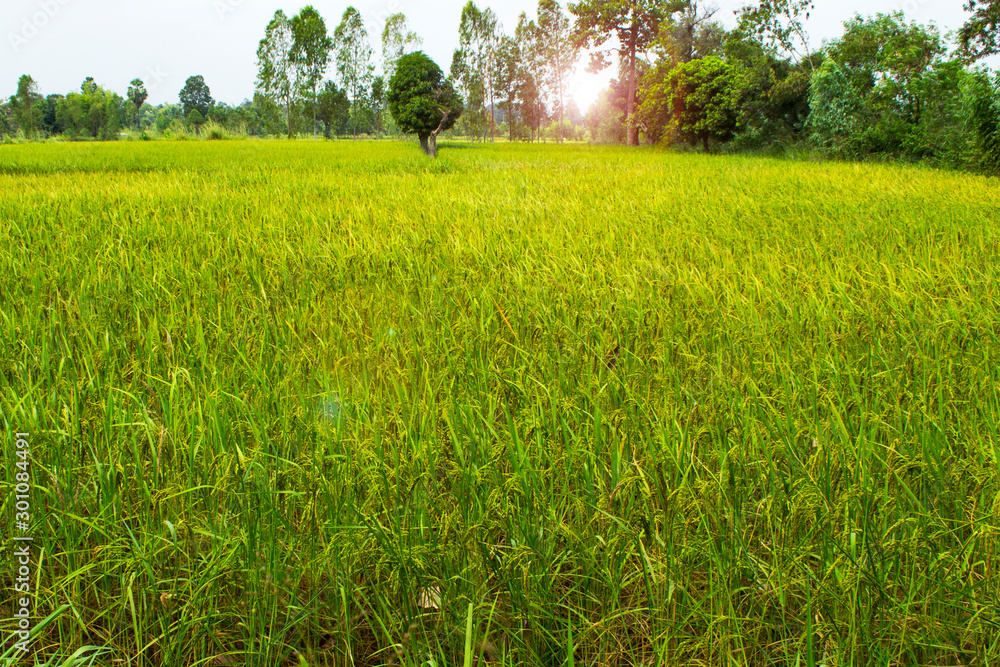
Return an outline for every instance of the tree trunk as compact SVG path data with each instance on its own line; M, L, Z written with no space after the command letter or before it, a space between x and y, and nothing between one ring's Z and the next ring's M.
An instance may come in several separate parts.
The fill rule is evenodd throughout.
M634 122L636 90L636 57L638 30L638 26L635 20L632 25L630 33L629 52L629 76L626 113L627 142L628 146L638 146L638 132Z
M428 155L434 157L431 155L430 142L429 144L430 135L420 134L419 138L421 149Z
M509 142L514 143L514 96L512 91L508 91L508 115L509 137Z
M292 139L291 114L291 101L289 98L286 103L287 129L288 139Z
M313 112L314 130L314 141L318 140L317 139L317 107L318 95L316 86L314 86Z
M563 75L560 70L559 79L560 114L560 129L559 142L564 143L564 106L563 79Z

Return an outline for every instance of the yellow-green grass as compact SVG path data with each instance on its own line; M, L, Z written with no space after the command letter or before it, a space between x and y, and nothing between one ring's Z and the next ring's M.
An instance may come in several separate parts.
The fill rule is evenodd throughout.
M12 611L13 433L32 433L36 563L35 621L69 605L35 640L35 661L52 664L149 665L994 665L1000 660L1000 197L997 180L917 169L688 156L613 148L447 144L435 163L406 143L258 142L0 146L0 410L5 424L1 617Z

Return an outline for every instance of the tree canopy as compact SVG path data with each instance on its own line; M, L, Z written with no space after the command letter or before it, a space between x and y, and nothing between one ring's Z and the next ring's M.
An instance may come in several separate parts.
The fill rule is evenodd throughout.
M446 79L440 67L423 52L415 52L404 56L398 61L396 71L391 81L387 98L391 115L403 132L418 135L422 148L430 157L436 157L436 140L440 133L451 128L463 113L464 106L451 81Z
M185 116L186 116L197 110L202 117L206 117L216 101L211 97L211 92L203 77L199 75L188 78L183 89L179 93L180 102L184 109Z
M969 20L959 31L959 41L964 54L970 60L979 60L1000 53L1000 0L969 0L965 7L967 11L973 12L973 16Z

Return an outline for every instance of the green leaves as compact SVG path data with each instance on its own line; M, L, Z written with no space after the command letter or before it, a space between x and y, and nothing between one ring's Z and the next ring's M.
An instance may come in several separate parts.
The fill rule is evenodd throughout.
M398 63L396 71L391 81L387 98L390 112L403 132L416 134L424 140L432 135L451 128L465 110L460 96L456 93L450 80L445 79L443 72L437 64L422 52L415 52L402 57Z
M188 78L183 89L179 93L180 102L183 107L185 116L190 115L193 111L197 111L202 117L206 117L211 109L214 105L215 101L211 94L210 90L202 76L193 76Z
M959 39L963 54L970 60L978 60L1000 52L1000 0L970 0L966 5L966 9L973 12L973 17L959 30Z
M355 7L348 7L343 14L342 20L336 29L334 36L334 47L336 51L336 65L341 84L347 90L352 102L352 116L354 131L357 132L358 117L363 96L371 84L374 74L374 66L371 61L373 50L369 42L369 37L360 13Z

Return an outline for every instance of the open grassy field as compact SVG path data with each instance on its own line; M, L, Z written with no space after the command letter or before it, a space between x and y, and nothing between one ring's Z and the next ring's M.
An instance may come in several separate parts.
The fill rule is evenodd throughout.
M0 147L0 408L4 424L0 619L13 610L14 432L31 433L35 623L53 614L25 664L164 665L803 665L999 665L1000 638L1000 186L995 179L896 167L796 163L585 147L448 145L433 163L412 145L391 143L221 142Z

